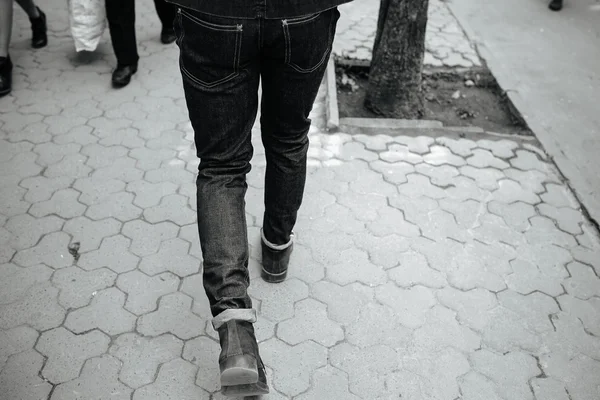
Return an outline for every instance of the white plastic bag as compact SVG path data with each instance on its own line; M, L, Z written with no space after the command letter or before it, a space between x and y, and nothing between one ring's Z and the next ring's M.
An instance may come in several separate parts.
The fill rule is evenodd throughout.
M98 45L106 27L106 13L104 0L68 0L69 8L71 33L75 43L76 52L85 51L94 51Z

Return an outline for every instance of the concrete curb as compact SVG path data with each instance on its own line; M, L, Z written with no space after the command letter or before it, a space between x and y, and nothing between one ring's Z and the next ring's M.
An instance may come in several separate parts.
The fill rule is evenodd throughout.
M326 73L326 86L327 90L326 99L326 106L327 130L330 132L334 132L338 130L340 124L339 117L339 112L337 94L336 74L335 69L335 63L332 55L328 62Z
M442 122L431 120L413 120L401 119L379 118L340 118L339 113L335 64L333 56L331 56L328 62L325 79L327 91L326 98L327 106L326 104L327 132L336 132L343 126L349 128L354 127L358 128L377 129L404 129L411 128L415 129L434 128L443 128Z

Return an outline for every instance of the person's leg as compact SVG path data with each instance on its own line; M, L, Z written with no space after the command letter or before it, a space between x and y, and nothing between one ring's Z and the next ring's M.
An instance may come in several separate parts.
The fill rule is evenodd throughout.
M39 17L40 15L39 10L33 1L34 0L15 0L26 13L30 19L34 19Z
M47 37L47 27L46 16L36 5L33 0L15 0L27 14L31 22L32 34L32 39L31 43L33 48L41 48L47 45L48 40Z
M303 197L309 141L307 136L311 122L308 118L325 72L333 41L339 13L335 8L318 15L270 22L271 30L264 30L269 42L265 44L261 72L263 93L262 98L261 129L267 164L265 179L265 212L263 222L263 279L272 282L281 282L285 277L292 245L291 235Z
M137 66L139 58L137 50L137 46L135 28L135 0L106 0L105 4L110 34L114 52L117 59L117 67L113 73L112 80L113 86L118 87L126 86L130 81L132 76L137 70Z
M0 0L0 97L9 94L12 88L12 64L8 53L11 37L12 29L13 7L13 0Z
M177 9L175 5L164 0L154 0L155 6L157 13L162 25L161 36L161 41L165 44L173 43L176 39L174 32L173 25Z
M132 65L137 64L139 58L137 50L136 34L135 29L135 0L106 0L106 9L107 17L111 39L116 58L119 65Z
M8 57L8 51L11 38L13 17L13 0L0 0L0 57L4 58Z
M249 280L248 266L249 254L245 208L246 176L251 168L250 161L253 154L251 134L258 108L259 71L257 46L258 22L254 20L233 20L182 9L177 14L175 26L180 52L180 66L189 117L194 130L197 155L200 159L197 178L197 221L203 260L203 281L213 317L213 326L218 331L222 350L219 360L223 392L234 386L237 394L250 395L268 392L264 370L259 354L252 324L257 318L247 291Z

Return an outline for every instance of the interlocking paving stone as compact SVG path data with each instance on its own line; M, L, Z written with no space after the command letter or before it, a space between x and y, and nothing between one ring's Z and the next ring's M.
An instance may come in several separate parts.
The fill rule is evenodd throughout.
M179 277L183 277L197 273L200 267L200 261L195 257L188 255L190 244L182 239L174 238L161 243L158 253L144 257L139 265L139 269L143 272L151 276L164 272L171 272Z
M8 329L17 327L26 324L38 330L45 330L57 327L63 323L66 312L58 303L58 290L53 287L47 282L43 282L32 286L16 301L7 305L0 306L0 329Z
M303 282L297 279L289 279L277 285L273 285L265 282L261 279L252 280L248 293L254 298L261 300L261 311L264 315L268 315L272 321L277 322L292 318L294 315L294 307L297 302L308 297L309 291L308 286Z
M191 312L192 298L180 293L175 293L163 296L159 302L158 309L139 318L137 324L137 330L144 335L151 336L155 336L167 333L171 333L177 337L186 340L201 335L204 331L204 321Z
M110 335L115 335L133 330L136 320L135 316L123 308L125 301L125 294L117 289L113 287L98 292L94 297L88 306L75 310L70 312L65 322L65 326L75 333L82 333L96 328ZM110 318L105 317L110 314Z
M174 360L180 357L183 346L183 342L171 335L164 335L153 338L148 338L142 337L134 333L127 333L118 337L111 345L109 353L123 362L120 370L119 379L130 387L136 389L148 384L154 382L157 371L161 364Z
M22 326L12 329L0 331L0 371L2 370L5 364L10 357L17 354L22 353L33 348L38 338L39 334L37 331L32 328L25 326Z
M9 263L0 265L0 304L9 304L18 300L25 295L31 286L48 281L52 274L53 270L47 266L41 265L26 268L20 267L14 264Z
M116 282L116 286L125 293L127 294L127 298L124 308L137 315L141 315L156 310L158 299L164 295L177 291L180 281L178 277L168 272L160 274L150 277L139 271L135 270L120 275Z
M209 400L209 393L195 384L197 369L193 364L181 359L177 359L162 365L159 370L158 375L153 383L149 385L136 390L133 396L134 400L156 399L173 400Z
M114 284L117 274L106 268L97 269L90 271L86 271L76 266L62 269L57 271L52 277L52 282L54 286L60 289L59 304L68 309L80 308L88 305L91 299L97 291L110 287Z
M127 400L131 399L132 390L118 380L119 370L121 367L119 360L109 355L104 355L100 357L91 358L87 360L79 377L75 379L57 386L52 395L51 400L78 400L84 398L95 398L117 400Z
M99 268L106 267L118 273L122 273L136 269L140 258L128 251L132 240L122 235L116 235L103 239L99 249L89 252L83 254L77 265L86 270L94 270Z
M53 232L42 237L40 241L35 246L28 249L17 252L14 258L14 262L24 267L29 267L43 263L53 268L57 269L69 266L73 264L73 258L68 252L68 245L70 242L70 236L63 232Z
M44 361L42 355L32 350L31 350L11 356L0 373L0 386L2 389L2 398L7 399L46 399L52 388L52 385L41 378L38 374L42 367Z
M36 346L37 350L48 358L47 362L41 372L43 377L54 384L58 384L69 381L78 377L81 369L87 359L104 354L108 349L110 338L101 332L96 330L80 335L76 335L61 327L48 331L42 334Z
M295 346L291 346L278 339L272 339L262 344L261 356L263 357L265 362L273 368L273 382L275 389L289 396L295 396L305 391L310 388L310 383L311 371L327 365L328 357L328 352L326 348L312 341L306 341Z
M344 332L338 324L328 319L325 305L312 299L307 299L296 303L295 309L295 317L280 323L277 330L277 335L284 341L293 345L312 340L324 346L331 346L344 339Z

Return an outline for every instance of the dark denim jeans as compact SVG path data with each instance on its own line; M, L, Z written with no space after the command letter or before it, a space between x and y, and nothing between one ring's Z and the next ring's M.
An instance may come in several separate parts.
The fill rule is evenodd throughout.
M200 163L197 179L197 208L199 233L204 262L204 285L214 317L227 309L252 309L252 303L246 292L249 284L248 267L249 252L245 212L246 174L250 171L253 152L250 134L257 115L259 81L262 82L261 131L267 163L265 178L265 211L263 225L264 237L273 244L284 244L289 242L304 192L310 121L308 117L317 94L330 55L339 13L337 7L317 14L291 19L235 19L215 16L180 8L174 22L180 54L180 66L189 115L195 134L195 142Z

